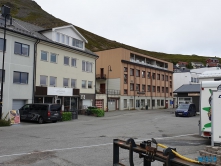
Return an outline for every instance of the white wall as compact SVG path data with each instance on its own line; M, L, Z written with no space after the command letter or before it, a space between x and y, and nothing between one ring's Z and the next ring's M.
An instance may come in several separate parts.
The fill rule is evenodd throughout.
M185 72L181 73L173 73L173 91L174 91L184 84L189 84L191 80L191 74L188 72L183 73Z
M24 100L28 103L32 103L33 81L33 65L34 59L33 61L34 53L34 46L35 40L14 34L10 33L6 33L6 48L4 65L5 73L5 80L3 90L3 110L4 114L11 110L12 110L12 105L13 99L20 99ZM14 47L15 41L20 43L29 45L29 56L24 56L16 54L14 54ZM28 84L19 84L13 83L13 79L14 71L23 72L29 73L28 74ZM0 60L0 68L2 68L2 59L1 57ZM0 37L3 38L3 34L4 33L0 32ZM3 53L2 50L0 54L2 58Z

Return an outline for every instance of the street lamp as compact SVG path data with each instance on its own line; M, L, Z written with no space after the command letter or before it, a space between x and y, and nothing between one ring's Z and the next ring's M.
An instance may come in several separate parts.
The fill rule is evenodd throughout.
M107 111L108 113L108 83L109 75L109 71L112 71L111 66L109 64L108 69L107 82L107 104L106 102Z
M4 73L4 65L5 53L6 43L5 39L6 35L6 20L8 16L9 18L10 14L10 7L6 6L7 5L2 5L1 10L2 16L3 16L5 20L4 29L4 33L3 48L3 52L2 67L2 71L1 76L2 74L1 81L1 93L0 108L0 119L2 118L2 114L3 100L3 89Z

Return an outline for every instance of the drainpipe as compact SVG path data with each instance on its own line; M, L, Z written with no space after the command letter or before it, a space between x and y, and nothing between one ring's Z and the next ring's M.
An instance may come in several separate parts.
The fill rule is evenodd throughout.
M96 83L96 62L99 57L98 56L95 60L95 91L94 100L94 104L92 105L96 106L96 86L97 88Z
M34 47L34 54L33 69L33 90L32 94L33 92L32 97L32 103L34 103L35 89L36 82L35 84L36 76L36 64L37 50L37 44L41 41L39 39L35 42Z

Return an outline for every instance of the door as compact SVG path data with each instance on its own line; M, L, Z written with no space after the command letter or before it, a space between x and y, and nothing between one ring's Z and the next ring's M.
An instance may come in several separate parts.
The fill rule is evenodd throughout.
M82 104L83 108L88 108L86 107L91 106L91 100L85 99L82 101Z
M108 102L108 110L116 110L116 100L114 99L109 99Z
M13 100L12 106L12 110L17 110L24 106L25 104L25 100Z
M104 68L100 68L100 72L101 78L104 78Z
M100 92L101 94L105 94L105 84L100 84Z
M168 106L168 100L166 100L165 107L167 110Z

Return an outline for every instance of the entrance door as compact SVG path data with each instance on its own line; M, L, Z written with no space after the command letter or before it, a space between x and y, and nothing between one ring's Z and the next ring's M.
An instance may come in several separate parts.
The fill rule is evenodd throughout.
M168 106L168 100L166 100L165 107L167 110Z
M114 99L109 99L108 102L108 110L116 110L116 100Z
M105 84L100 84L100 92L101 94L105 94Z

